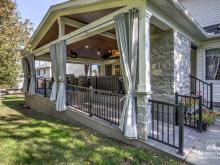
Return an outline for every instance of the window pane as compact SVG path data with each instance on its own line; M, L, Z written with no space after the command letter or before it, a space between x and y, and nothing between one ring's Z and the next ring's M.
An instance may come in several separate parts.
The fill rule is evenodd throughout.
M220 49L211 49L206 51L206 80L220 80Z

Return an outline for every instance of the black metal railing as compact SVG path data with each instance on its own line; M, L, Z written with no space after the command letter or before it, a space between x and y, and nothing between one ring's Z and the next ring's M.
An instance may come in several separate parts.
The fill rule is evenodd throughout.
M193 96L180 95L177 93L175 93L175 104L177 104L181 103L183 105L184 113L184 125L189 127L197 129L201 132L202 132L202 96L197 96L199 97ZM178 124L178 115L176 115L176 124ZM178 109L175 110L178 111Z
M191 93L195 95L196 96L202 96L202 105L207 108L212 109L213 109L213 83L208 83L195 77L191 75L190 74L191 88Z
M68 105L82 111L87 113L90 116L95 116L99 118L103 119L117 125L119 125L119 121L122 111L122 104L123 104L121 100L123 96L122 94L114 93L109 91L99 90L91 88L84 87L68 84L67 85L66 95L67 99L67 105Z
M52 88L52 85L53 81L49 79L43 78L36 78L36 87L35 92L44 96L45 97L50 97L51 92Z
M151 117L152 121L151 124L151 129L149 137L150 138L170 146L175 148L178 149L178 153L182 155L184 155L183 149L184 147L184 131L183 114L183 110L181 104L180 105L167 103L165 102L153 100L148 100L151 104ZM176 125L176 115L178 115L178 125Z
M121 76L88 76L70 77L71 76L67 77L67 83L70 84L78 86L86 87L90 87L91 86L95 89L109 91L116 93L119 93L124 94L125 92L125 90L122 78Z

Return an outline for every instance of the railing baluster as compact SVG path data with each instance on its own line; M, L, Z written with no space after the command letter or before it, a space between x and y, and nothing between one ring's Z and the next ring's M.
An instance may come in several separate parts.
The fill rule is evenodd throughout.
M157 103L157 139L159 139L159 103Z
M164 104L162 104L162 141L164 141Z
M199 119L199 129L201 133L202 131L202 96L199 96L199 113L198 111L199 115L198 113Z
M213 109L213 83L211 81L210 86L210 109L214 110Z
M152 116L151 114L152 118L152 136L154 139L154 103L152 101L151 105L152 105L151 112Z
M168 125L167 130L168 128L167 132L168 131L167 135L168 145L169 143L169 126L170 128L169 123L171 121L169 121L170 107L168 104L168 108L167 121ZM174 124L174 123L173 122L173 124Z
M183 155L184 155L184 130L183 115L183 111L182 107L183 107L181 103L180 104L179 108L180 106L178 113L179 111L179 149L178 154Z

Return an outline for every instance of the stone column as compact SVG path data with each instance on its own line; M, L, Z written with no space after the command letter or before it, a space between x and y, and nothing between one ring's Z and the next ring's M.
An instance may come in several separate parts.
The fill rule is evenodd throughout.
M190 79L189 75L191 71L191 41L186 37L184 35L177 31L174 31L174 91L180 93L178 94L186 95L190 95Z
M140 26L139 32L139 64L138 79L138 83L137 104L137 128L138 138L142 139L143 140L147 140L148 135L150 130L149 127L151 123L150 104L149 106L148 100L150 97L151 92L150 75L150 22L151 14L146 12L142 14L141 14L139 26Z

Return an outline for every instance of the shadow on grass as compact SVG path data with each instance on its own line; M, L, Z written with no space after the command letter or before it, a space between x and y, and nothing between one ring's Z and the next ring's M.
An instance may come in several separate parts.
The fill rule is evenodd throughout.
M4 114L0 112L0 144L1 148L0 153L0 162L4 164L43 164L98 164L96 165L103 164L111 165L118 164L170 164L180 164L180 162L172 161L168 158L162 157L152 153L126 145L110 139L104 138L98 134L84 128L68 124L45 115L24 108L22 100L7 99L2 102L4 106L10 108L3 112Z

